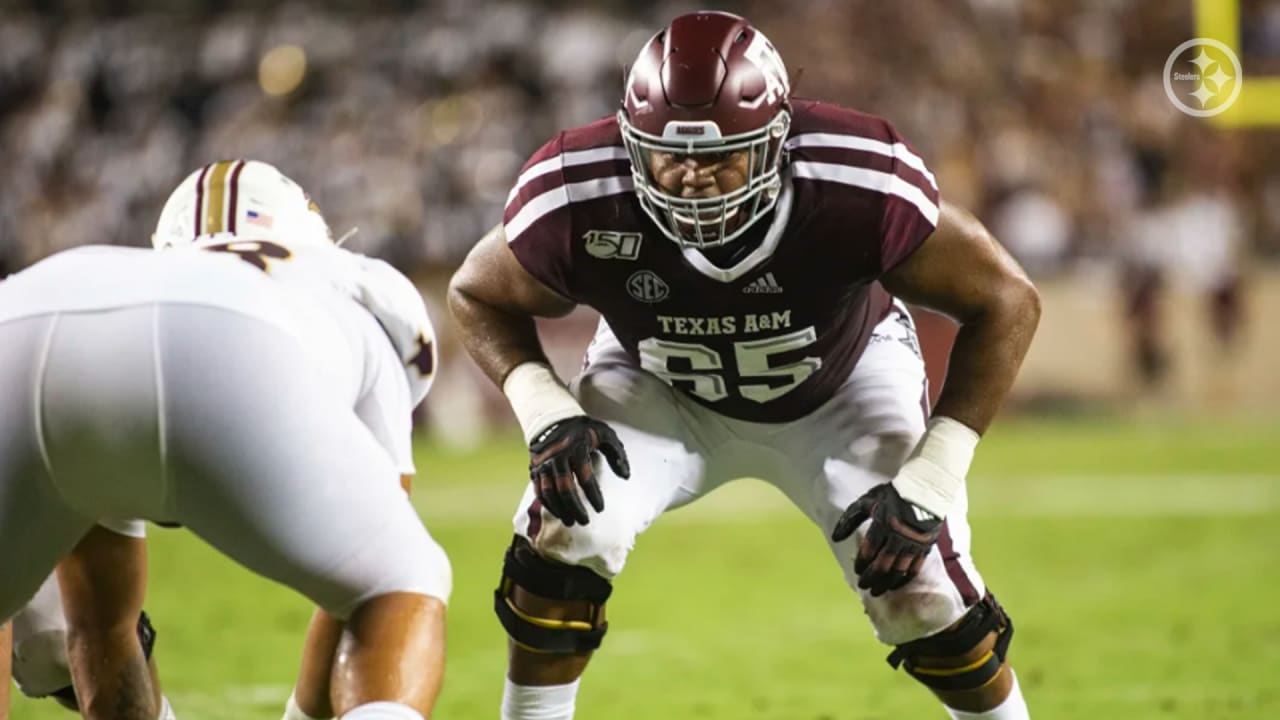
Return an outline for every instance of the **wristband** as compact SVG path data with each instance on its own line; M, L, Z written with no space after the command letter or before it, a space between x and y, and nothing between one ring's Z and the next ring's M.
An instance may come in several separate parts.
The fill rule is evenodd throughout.
M548 365L544 363L531 361L522 364L513 369L504 380L501 390L508 399L522 429L527 443L531 443L539 434L552 425L565 419L586 414L566 387L562 384Z
M945 518L956 502L965 493L965 480L980 436L974 430L956 420L937 415L929 421L925 432L914 450L892 481L892 485L904 499L940 518Z

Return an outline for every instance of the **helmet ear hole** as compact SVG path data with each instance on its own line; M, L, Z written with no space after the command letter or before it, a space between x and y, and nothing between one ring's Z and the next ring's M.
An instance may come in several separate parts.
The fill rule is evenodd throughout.
M734 44L740 44L746 41L747 37L747 33L745 30L741 30L734 40Z

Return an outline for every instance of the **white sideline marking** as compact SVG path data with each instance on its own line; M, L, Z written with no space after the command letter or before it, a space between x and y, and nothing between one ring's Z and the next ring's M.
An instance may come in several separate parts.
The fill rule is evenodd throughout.
M1119 476L1088 475L1033 478L1022 484L1004 483L999 491L976 489L970 513L980 515L1027 516L1070 516L1093 517L1122 515L1137 516L1226 516L1267 514L1280 510L1280 476L1251 475Z
M291 685L269 684L229 685L211 692L167 692L177 717L223 718L239 720L245 716L243 711L250 708L261 708L265 706L278 706L278 714L282 714L292 689Z
M1258 475L1201 475L1167 476L1110 475L1037 476L986 482L980 477L970 479L970 517L1243 516L1280 513L1280 476ZM430 527L454 527L509 520L525 488L516 481L509 486L495 484L430 487L428 483L415 490L415 501ZM735 481L663 519L666 524L715 524L739 522L797 511L779 491L759 481Z

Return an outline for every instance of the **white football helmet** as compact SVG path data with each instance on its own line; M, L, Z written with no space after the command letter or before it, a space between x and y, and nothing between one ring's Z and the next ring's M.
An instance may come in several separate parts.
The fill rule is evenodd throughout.
M239 159L210 163L190 174L170 195L161 214L151 241L156 249L186 246L201 240L224 237L228 240L265 240L288 246L312 244L334 244L332 233L316 205L300 186L273 166L261 161Z

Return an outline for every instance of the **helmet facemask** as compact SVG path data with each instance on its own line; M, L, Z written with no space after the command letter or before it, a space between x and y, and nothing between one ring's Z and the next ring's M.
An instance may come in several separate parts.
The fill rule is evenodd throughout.
M629 122L625 109L618 112L618 120L624 144L630 156L634 186L642 208L666 236L682 247L700 249L722 246L738 238L775 206L781 187L780 168L783 146L790 124L790 115L784 107L764 127L744 133L722 137L715 122L669 122L661 136L643 132ZM669 153L678 157L724 155L736 152L746 152L747 179L741 187L714 197L688 198L672 195L664 191L652 171L651 159L652 153Z

